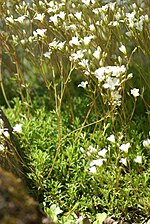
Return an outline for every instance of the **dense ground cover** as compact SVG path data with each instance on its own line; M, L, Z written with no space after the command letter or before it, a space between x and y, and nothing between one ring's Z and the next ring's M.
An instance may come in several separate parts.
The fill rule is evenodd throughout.
M14 108L5 110L13 125L17 122L23 124L22 129L23 130L20 134L20 143L29 161L28 166L30 169L29 177L34 180L35 186L32 190L32 194L40 201L41 205L48 214L52 216L57 214L57 211L64 215L60 223L74 223L77 218L74 213L84 216L88 216L91 220L95 219L97 213L105 212L109 216L113 215L116 220L128 221L130 223L141 223L148 218L149 210L149 161L149 149L143 146L144 140L148 138L147 132L141 131L147 129L147 122L146 118L138 117L127 126L119 126L117 132L112 131L111 122L107 127L97 123L97 125L93 124L95 114L91 112L91 116L85 126L82 126L85 110L84 103L81 103L81 98L74 100L78 109L79 107L82 112L80 115L77 108L75 119L73 124L69 121L70 117L69 108L62 112L61 129L62 136L61 143L58 144L58 136L57 117L55 111L50 111L43 106L40 108L34 108L30 115L30 119L27 118L25 112L25 106L17 100ZM48 210L55 205L54 209Z
M30 191L37 199L45 212L57 223L84 223L83 218L87 217L93 224L100 224L106 217L112 217L115 223L146 223L150 214L149 200L150 196L149 190L150 152L149 106L150 100L150 55L149 44L150 40L149 13L149 1L97 1L93 0L71 1L39 1L33 0L25 2L21 0L15 1L9 1L3 0L1 6L0 14L1 68L1 103L4 107L4 110L19 136L20 145L25 155L29 171L26 175L33 181L34 186ZM1 151L5 151L1 144Z

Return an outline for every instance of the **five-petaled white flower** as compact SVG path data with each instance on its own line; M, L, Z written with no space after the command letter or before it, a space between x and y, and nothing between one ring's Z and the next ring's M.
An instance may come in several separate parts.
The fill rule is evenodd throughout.
M8 139L10 139L10 135L8 131L6 130L4 130L3 135Z
M103 164L106 160L107 159L99 158L101 159L94 160L90 162L90 167L97 166L102 166Z
M45 16L45 14L44 13L40 14L39 12L39 14L37 13L34 19L37 20L41 21L42 22Z
M150 139L145 140L143 142L143 146L146 148L150 148Z
M16 124L13 128L13 132L21 133L22 131L22 124Z
M80 41L79 41L77 36L76 36L72 37L72 38L69 42L69 43L71 46L74 45L80 45Z
M111 135L106 139L109 141L113 143L115 143L115 136L113 134Z
M125 158L121 158L120 160L120 164L121 163L125 165L127 165L127 159Z
M120 148L120 150L127 153L130 146L130 143L129 142L127 143L122 144L119 148Z
M92 36L88 36L84 37L83 41L85 45L88 45L93 38L94 40L94 36L90 35Z
M79 87L86 88L86 87L88 83L88 81L83 81L77 86Z
M79 20L81 20L82 14L82 12L77 12L73 15Z
M108 150L104 148L98 152L98 155L104 157L106 155L107 151Z
M138 156L133 160L137 163L142 163L142 156Z
M135 98L139 96L140 94L139 93L139 89L135 88L133 88L132 90L131 88L131 93Z
M34 37L37 37L38 34L40 37L44 37L45 35L45 31L46 33L47 29L36 29L38 30L34 31L33 32Z
M96 173L96 168L97 167L93 166L89 168L89 172L92 173Z
M58 15L56 13L55 15L50 17L49 20L49 21L54 23L54 25L57 25L58 23Z
M21 16L15 19L14 20L20 23L23 23L26 17L24 15L22 16Z

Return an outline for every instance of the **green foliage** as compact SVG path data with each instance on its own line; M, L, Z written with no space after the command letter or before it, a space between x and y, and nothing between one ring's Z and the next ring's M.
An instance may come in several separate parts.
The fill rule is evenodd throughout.
M109 125L103 129L89 129L89 127L84 127L81 132L80 126L83 114L79 114L75 121L75 126L70 125L68 121L69 115L66 110L62 112L61 121L61 140L59 137L57 122L57 116L56 112L45 109L33 109L29 119L25 116L25 105L16 102L12 113L8 108L6 111L7 115L11 117L13 124L16 118L11 114L16 114L19 108L24 113L17 117L17 121L23 124L23 131L20 136L20 142L22 150L25 150L26 155L29 160L28 166L31 171L28 176L35 182L35 190L34 194L43 205L46 213L61 223L65 223L69 220L74 220L78 218L72 214L77 212L83 216L88 216L93 222L95 216L99 211L106 212L108 216L113 214L115 218L134 222L139 220L143 220L147 217L149 208L148 198L150 196L148 192L149 180L148 175L150 167L148 161L149 157L148 150L142 146L142 140L146 139L146 135L140 133L144 126L144 119L143 126L136 124L140 121L133 122L127 127L119 127L115 137L115 142L111 142L108 138L112 133ZM104 163L96 166L96 173L90 173L91 163L99 159L105 159ZM130 146L127 152L121 151L119 147L126 142L130 142ZM108 150L105 156L99 156L98 152L105 148ZM142 163L133 161L138 155L142 157ZM58 206L64 212L58 215L55 210ZM125 158L128 162L121 165L120 161L121 158ZM100 223L101 214L96 217L95 223ZM84 108L84 103L80 103L80 109Z

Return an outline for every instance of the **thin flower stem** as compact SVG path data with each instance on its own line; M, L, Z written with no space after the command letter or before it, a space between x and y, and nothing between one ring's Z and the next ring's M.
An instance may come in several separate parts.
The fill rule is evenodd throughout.
M106 117L103 117L99 120L83 126L72 131L67 134L63 137L62 136L61 140L58 145L56 151L55 155L51 168L49 170L48 174L46 178L48 179L50 176L54 167L59 151L64 140L69 136L78 131L81 131L81 127L83 129L99 123L106 119L106 118L110 117L110 114L106 115L104 116Z
M134 104L133 108L130 119L128 120L131 121L132 119L135 111L137 98L134 99Z

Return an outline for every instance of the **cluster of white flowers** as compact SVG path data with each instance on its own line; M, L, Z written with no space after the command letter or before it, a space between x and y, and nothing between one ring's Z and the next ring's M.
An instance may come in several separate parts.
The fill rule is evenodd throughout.
M99 167L103 165L103 163L107 161L107 159L105 157L107 153L108 150L104 148L100 150L99 149L98 145L96 148L91 145L88 148L88 149L87 153L84 149L85 148L82 148L81 146L80 151L85 154L86 152L86 155L90 158L94 156L97 159L92 160L89 165L89 172L91 173L95 173L97 172L96 167Z
M103 0L101 5L94 0L70 1L66 1L62 0L56 1L53 0L49 1L46 0L37 2L33 0L32 3L25 4L24 1L21 5L14 4L15 15L14 17L8 7L7 12L4 18L7 28L10 27L12 34L12 41L15 46L19 44L27 46L26 47L25 51L33 56L31 49L41 47L40 43L42 42L42 51L43 60L49 60L53 59L53 52L63 54L74 68L80 70L82 74L86 75L91 82L97 82L96 89L97 87L102 97L106 98L105 102L106 104L119 107L122 102L122 97L124 94L123 84L130 78L132 78L131 74L127 75L129 66L127 59L130 53L130 50L127 43L119 40L113 41L112 45L114 45L114 51L111 56L109 52L111 49L111 40L116 39L114 35L115 27L118 26L122 33L127 39L134 35L138 35L148 23L149 18L143 9L142 4L138 3L129 4L128 7L124 6L123 1L110 2ZM140 95L138 87L131 89L131 94L136 98ZM88 85L87 81L79 83L78 87L91 88L95 85ZM19 22L22 28L18 32L16 32Z
M130 142L124 143L120 145L117 143L116 142L114 134L112 134L106 139L112 144L116 143L117 146L119 146L120 152L124 153L124 157L120 158L120 163L125 165L126 166L127 166L128 156L128 151L131 146ZM142 157L141 155L137 155L134 159L134 162L138 163L142 163ZM145 141L143 141L143 145L147 145L147 140ZM110 147L109 145L109 151L110 149L111 145ZM121 135L120 140L122 137ZM150 143L150 141L148 142ZM150 146L150 144L148 145ZM121 155L122 157L122 154Z
M126 17L127 23L129 28L134 28L138 30L138 31L142 31L143 30L143 26L144 22L148 22L148 15L146 14L147 15L142 15L138 18L136 18L137 11L136 13L135 9L132 13L126 13Z
M81 147L80 150L83 154L88 156L89 159L94 157L95 159L91 160L89 164L89 172L92 173L97 173L97 167L101 167L107 160L107 154L111 149L111 147L119 147L120 151L120 161L119 159L120 164L124 164L126 167L128 163L128 151L131 146L132 145L128 142L126 143L122 143L120 146L116 141L114 134L112 134L108 137L107 138L108 142L110 142L110 146L109 144L107 148L103 148L100 151L98 145L96 148L91 145L88 147L88 151ZM133 160L137 163L142 163L142 157L141 155L137 155Z

